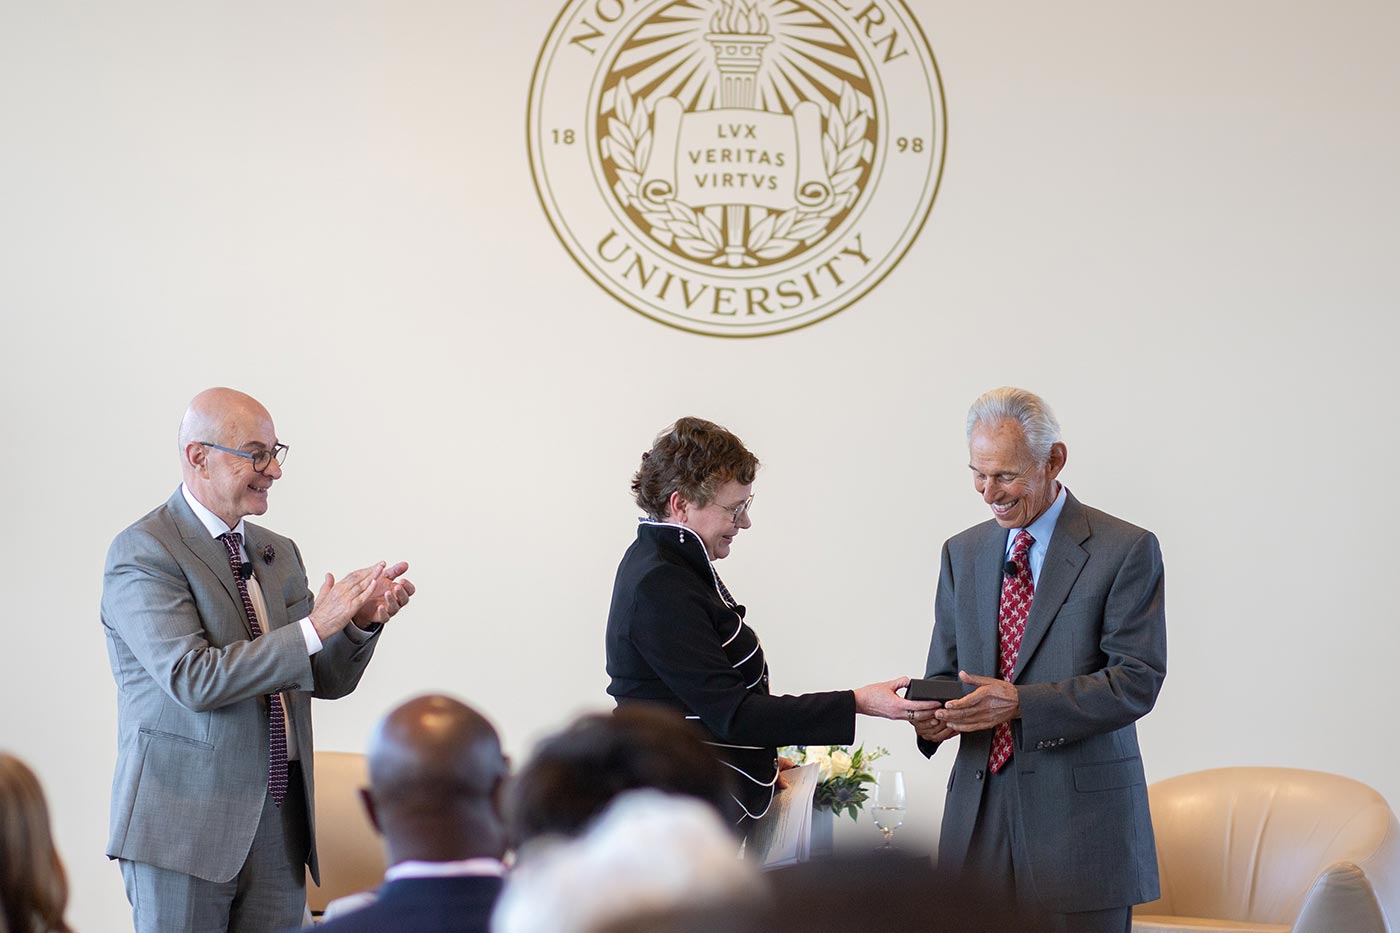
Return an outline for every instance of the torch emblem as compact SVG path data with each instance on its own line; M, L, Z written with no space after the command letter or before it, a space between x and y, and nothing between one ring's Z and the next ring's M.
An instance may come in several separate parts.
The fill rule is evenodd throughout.
M687 330L747 336L789 330L832 314L872 288L902 256L928 215L941 173L944 142L942 89L923 32L900 2L851 4L830 0L572 0L544 47L532 92L530 126L532 165L546 211L575 258L603 286L643 313Z

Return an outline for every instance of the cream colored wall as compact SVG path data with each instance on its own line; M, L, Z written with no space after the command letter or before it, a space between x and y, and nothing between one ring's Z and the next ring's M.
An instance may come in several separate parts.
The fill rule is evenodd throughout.
M946 80L950 137L944 182L930 221L902 264L862 303L811 329L763 340L727 341L678 333L625 310L584 277L553 236L532 188L522 129L531 68L560 0L512 3L8 4L0 11L0 305L5 309L4 474L10 500L0 551L10 626L0 653L1 744L31 760L46 781L73 890L71 918L82 931L121 929L127 916L117 868L103 859L115 700L97 616L103 554L116 531L162 501L178 481L173 432L185 400L207 384L239 385L268 404L292 453L266 521L299 541L314 573L407 557L422 595L389 633L357 694L317 710L320 747L358 750L376 714L417 691L450 690L491 714L517 757L575 711L606 706L601 637L614 566L633 531L628 476L653 433L681 413L699 413L733 427L764 460L754 522L722 569L765 639L777 689L799 693L921 671L941 541L985 515L967 479L960 423L968 401L985 388L1011 382L1039 390L1059 409L1071 455L1064 479L1083 500L1158 531L1167 563L1171 671L1158 707L1140 726L1150 779L1222 764L1280 764L1349 773L1400 802L1387 667L1400 648L1392 605L1396 268L1400 8L1389 2L913 3ZM921 761L903 724L861 722L860 739L885 744L913 778L908 837L934 840L950 757ZM873 846L875 831L863 823L845 842Z

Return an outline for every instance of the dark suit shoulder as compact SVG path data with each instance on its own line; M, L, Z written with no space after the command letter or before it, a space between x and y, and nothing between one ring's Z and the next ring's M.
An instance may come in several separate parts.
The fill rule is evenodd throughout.
M390 882L381 887L376 901L362 908L336 918L316 928L330 933L368 933L392 929L406 933L475 933L488 931L490 916L503 885L501 877L408 878Z
M1134 538L1153 534L1149 530L1101 510L1088 506L1080 505L1086 519L1095 533L1111 532L1125 536Z
M952 552L958 552L968 549L977 550L993 542L1000 541L1004 543L1007 532L1003 529L993 520L990 519L962 531L948 539L944 545Z
M1066 514L1061 515L1062 522L1067 514L1076 514L1078 518L1087 528L1090 540L1097 539L1115 544L1129 544L1145 537L1155 540L1155 535L1150 531L1104 511L1082 504L1072 496L1066 506ZM1070 505L1074 506L1074 513L1070 511Z

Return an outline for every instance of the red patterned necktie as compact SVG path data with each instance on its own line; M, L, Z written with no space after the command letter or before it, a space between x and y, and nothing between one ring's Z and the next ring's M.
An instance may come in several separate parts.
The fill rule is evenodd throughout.
M278 693L267 694L269 748L268 753L268 788L275 805L279 807L286 797L288 782L287 748L282 696ZM247 620L254 639L263 635L242 571L241 549L242 543L242 534L230 532L219 536L226 547Z
M1009 682L1013 676L1026 622L1034 595L1035 586L1028 558L1029 549L1034 542L1033 537L1023 528L1015 538L1010 557L1016 568L1015 573L1004 576L999 614L999 670L1001 678ZM1013 754L1013 741L1010 723L1000 723L994 729L988 766L992 774L999 772Z

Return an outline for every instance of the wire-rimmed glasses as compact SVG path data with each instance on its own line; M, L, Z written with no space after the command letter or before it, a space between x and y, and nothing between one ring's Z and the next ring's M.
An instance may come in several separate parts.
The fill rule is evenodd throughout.
M732 523L737 526L744 516L750 509L755 498L754 494L750 494L749 496L737 505L732 507L720 506L720 508L729 513Z

